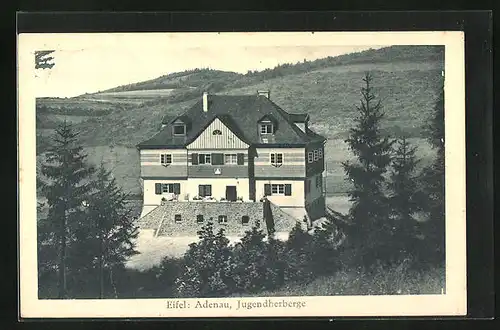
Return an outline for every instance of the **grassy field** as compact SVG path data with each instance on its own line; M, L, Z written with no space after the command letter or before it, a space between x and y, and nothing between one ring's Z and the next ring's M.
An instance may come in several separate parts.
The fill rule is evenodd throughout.
M335 275L318 278L311 282L306 284L301 284L291 283L280 289L275 291L269 291L247 296L273 297L274 296L324 296L347 295L376 295L441 294L445 294L445 270L441 268L436 268L426 271L420 271L410 270L404 265L398 265L388 269L380 269L376 272L372 274L347 270L339 271Z
M149 89L147 90L137 90L117 92L107 92L99 93L94 96L97 98L109 98L107 97L116 98L155 98L163 96L167 96L171 94L175 89Z

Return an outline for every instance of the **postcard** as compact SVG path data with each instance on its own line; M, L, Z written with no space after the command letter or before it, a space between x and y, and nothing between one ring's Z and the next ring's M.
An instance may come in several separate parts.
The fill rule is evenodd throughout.
M22 33L18 35L18 129L20 273L20 309L22 318L108 318L313 317L458 316L466 314L465 119L464 33L440 31L432 32L73 33Z

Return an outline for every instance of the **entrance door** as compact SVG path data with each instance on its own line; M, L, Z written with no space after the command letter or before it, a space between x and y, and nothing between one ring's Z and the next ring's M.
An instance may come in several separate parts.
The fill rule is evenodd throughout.
M236 186L226 186L226 200L231 201L236 201L237 197L237 193Z

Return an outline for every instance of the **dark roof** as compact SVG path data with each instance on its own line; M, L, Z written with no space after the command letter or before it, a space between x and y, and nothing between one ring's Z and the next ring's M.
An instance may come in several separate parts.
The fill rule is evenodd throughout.
M298 122L302 123L307 121L308 117L308 115L306 114L297 114L289 113L289 118L294 122Z
M282 146L304 145L310 142L324 141L325 138L308 129L306 134L293 123L302 122L307 118L307 114L289 114L265 96L251 95L228 96L224 95L208 95L208 112L203 111L201 99L181 116L176 117L164 118L163 124L165 125L159 132L149 139L140 143L137 148L182 148L196 139L214 119L218 118L242 140L251 145L258 145L263 144L271 146L284 145ZM265 116L275 118L278 122L277 128L274 135L265 144L260 138L257 122ZM172 123L176 118L180 118L184 121L190 121L186 136L173 136Z

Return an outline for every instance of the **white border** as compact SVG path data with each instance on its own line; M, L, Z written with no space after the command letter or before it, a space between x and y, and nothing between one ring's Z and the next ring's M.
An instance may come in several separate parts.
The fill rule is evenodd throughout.
M321 316L437 316L466 314L466 257L465 182L465 82L464 33L455 32L358 32L272 33L196 33L64 34L19 34L18 41L19 175L20 285L20 310L22 318L71 318L104 317L108 318L157 317L184 317ZM197 43L201 47L208 42L224 45L242 43L260 45L364 45L445 45L445 87L446 213L446 249L447 253L446 272L446 295L394 296L351 296L270 298L274 301L306 301L307 308L263 308L247 310L181 309L166 309L167 299L85 300L37 300L36 202L35 99L33 90L34 74L33 50L79 47L99 42L118 43L123 42L156 43L163 38L180 38L187 44ZM255 298L231 298L209 299L215 301L227 301L239 299L243 301L265 301L267 297ZM175 299L191 301L198 299Z

